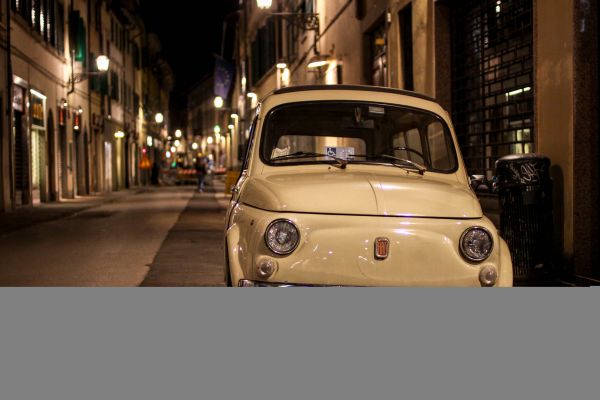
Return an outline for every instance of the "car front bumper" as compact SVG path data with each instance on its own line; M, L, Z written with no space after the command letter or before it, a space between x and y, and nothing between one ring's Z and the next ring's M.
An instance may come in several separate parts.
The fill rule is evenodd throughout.
M305 284L289 283L271 282L255 281L246 279L242 279L238 281L238 287L343 287L338 285L323 285Z

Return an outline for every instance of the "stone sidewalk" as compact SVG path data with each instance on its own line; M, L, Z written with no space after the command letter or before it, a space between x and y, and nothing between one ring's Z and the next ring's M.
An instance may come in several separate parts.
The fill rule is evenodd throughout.
M0 237L5 236L16 231L43 223L68 217L89 209L108 203L118 201L128 196L143 192L147 190L142 187L103 194L95 194L87 196L82 196L75 199L66 199L59 202L51 203L43 203L38 205L23 207L16 210L4 213L0 213Z

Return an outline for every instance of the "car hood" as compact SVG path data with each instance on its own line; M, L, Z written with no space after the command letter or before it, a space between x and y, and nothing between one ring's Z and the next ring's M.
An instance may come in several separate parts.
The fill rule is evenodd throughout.
M406 174L399 170L394 170L395 174L383 174L337 169L325 172L277 173L247 178L242 191L240 201L253 207L276 212L292 212L357 215L401 216L448 218L482 218L482 212L478 199L469 188L458 183L434 178L428 175Z

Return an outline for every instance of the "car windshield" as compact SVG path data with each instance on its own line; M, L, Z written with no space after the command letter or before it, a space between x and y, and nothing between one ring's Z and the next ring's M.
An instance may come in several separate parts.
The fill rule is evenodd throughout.
M457 158L448 127L439 117L423 110L393 105L360 102L324 102L294 103L278 107L267 115L261 142L261 154L263 161L270 165L282 165L316 163L335 163L344 160L348 163L401 165L418 169L422 166L429 171L449 173L457 168Z

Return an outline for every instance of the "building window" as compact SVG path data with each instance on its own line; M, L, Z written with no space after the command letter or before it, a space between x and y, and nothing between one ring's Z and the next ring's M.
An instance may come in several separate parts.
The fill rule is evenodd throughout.
M403 87L407 90L414 90L413 63L413 47L412 24L412 3L408 3L399 13L399 23L401 48L402 66L403 80L404 84Z
M251 49L252 62L251 67L251 83L253 86L275 65L276 61L275 32L275 26L274 21L272 18L267 21L266 25L258 30L255 40L252 42Z
M367 1L365 0L356 0L355 2L356 6L355 15L358 20L361 20L366 16L367 12Z
M95 26L95 31L100 32L102 27L101 25L102 17L101 19L102 11L102 5L97 3L99 2L95 0L94 9L93 7L95 16L94 18Z
M64 50L64 44L62 40L64 37L63 29L64 31L64 7L60 1L54 0L11 0L11 7L15 14L20 15L34 31L41 35L44 41L54 47L62 54Z
M387 86L387 40L385 19L383 20L375 26L376 27L367 34L367 38L369 47L369 58L371 75L370 76L371 84L377 86Z
M485 174L489 179L493 174L496 159L506 155L532 152L534 143L534 114L533 39L533 27L532 0L461 0L453 3L452 16L452 71L453 117L466 165L470 174Z
M69 13L69 38L71 46L69 51L74 52L75 61L80 62L86 67L87 41L86 24L82 17L80 11L74 10Z
M57 50L60 54L64 54L64 35L65 37L64 30L64 4L61 2L56 2L56 11L55 15L56 27L55 31L56 39L54 45Z
M119 101L120 87L118 74L115 72L111 72L111 96L112 100Z
M133 64L136 69L140 69L141 65L140 55L140 51L139 47L136 43L132 43L132 52Z

